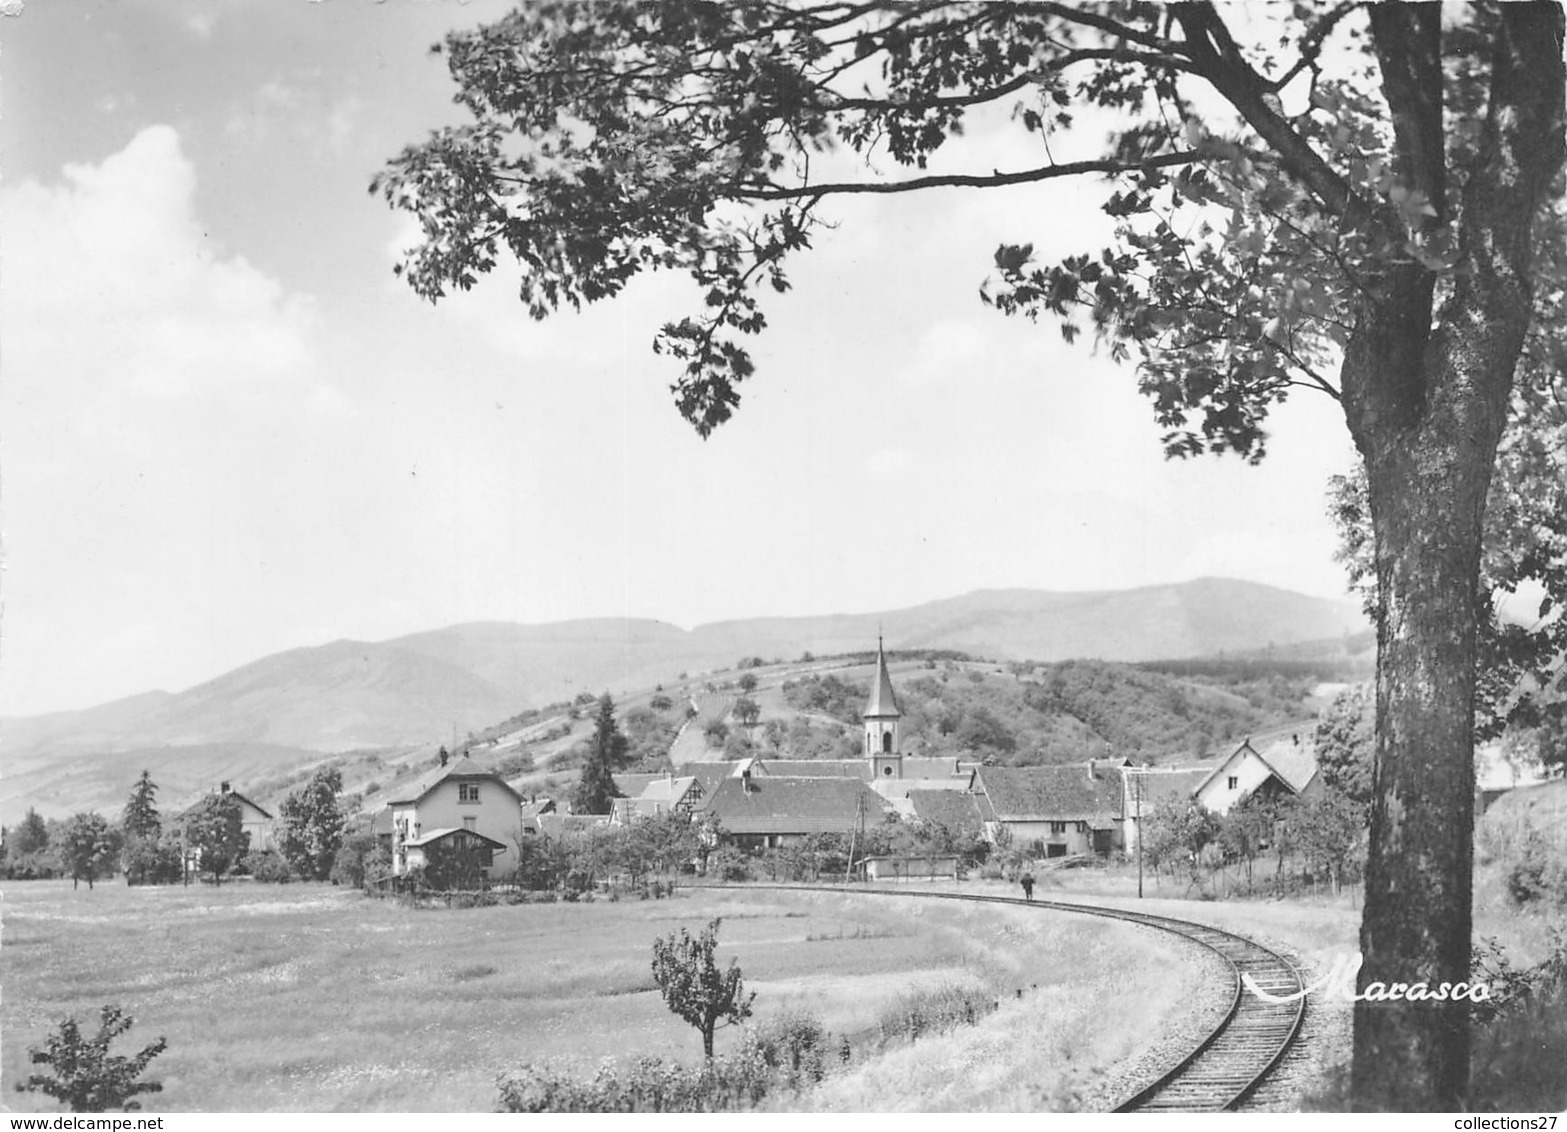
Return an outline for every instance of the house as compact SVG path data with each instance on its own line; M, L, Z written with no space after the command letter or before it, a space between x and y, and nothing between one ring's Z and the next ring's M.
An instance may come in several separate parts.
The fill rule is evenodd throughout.
M677 813L689 817L706 796L706 792L694 776L676 778L672 774L658 776L644 787L638 797L613 799L610 825L625 825L639 817L651 817L669 813Z
M975 791L983 794L992 812L985 829L992 841L1004 831L1018 847L1037 844L1047 858L1091 853L1103 855L1124 845L1122 769L1088 762L1056 766L1010 768L981 766L975 773Z
M1244 799L1254 794L1262 796L1285 794L1309 798L1321 793L1323 788L1310 740L1304 741L1296 734L1267 745L1260 751L1253 746L1249 737L1227 757L1219 762L1193 792L1193 796L1204 808L1221 815Z
M236 802L239 808L241 829L247 839L247 852L257 852L276 849L275 823L273 815L245 796L231 789L229 781L222 781L218 795ZM209 794L179 814L173 824L178 826L209 802L214 796ZM192 849L186 856L186 869L199 872L200 852Z
M508 783L464 753L453 759L443 748L438 755L438 764L406 784L391 787L388 805L392 823L391 847L394 877L426 861L431 845L468 848L490 859L483 867L486 876L493 876L500 868L494 857L504 854L521 827L522 798ZM455 837L464 832L475 836Z
M811 778L750 775L722 780L695 815L700 819L717 819L724 838L743 849L764 849L796 844L813 834L830 833L853 835L881 821L888 809L885 801L858 779L835 777Z
M863 865L866 880L885 880L956 879L958 872L958 856L954 854L919 856L883 855L864 858Z

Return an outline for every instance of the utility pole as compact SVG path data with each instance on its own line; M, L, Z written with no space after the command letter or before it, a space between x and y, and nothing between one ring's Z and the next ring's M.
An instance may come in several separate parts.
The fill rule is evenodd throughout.
M1134 774L1137 842L1138 884L1138 898L1143 899L1143 831L1141 823L1142 784L1143 780L1143 773Z

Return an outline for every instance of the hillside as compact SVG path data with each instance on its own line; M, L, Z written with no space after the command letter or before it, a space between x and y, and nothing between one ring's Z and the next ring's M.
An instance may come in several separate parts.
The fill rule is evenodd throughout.
M539 625L476 623L418 633L384 642L341 641L274 654L180 693L152 692L79 711L0 720L7 770L0 788L0 821L13 822L31 803L56 814L86 805L117 807L126 782L149 760L192 783L249 776L231 772L213 751L253 751L255 763L278 771L344 750L431 745L485 729L517 713L606 688L623 695L725 669L742 657L789 659L863 651L882 633L895 650L954 650L1003 661L1050 661L1078 657L1133 661L1248 653L1349 637L1364 628L1359 611L1351 603L1327 601L1245 582L1205 578L1194 582L1111 592L984 591L884 613L721 622L688 630L654 620L594 619ZM76 794L78 786L105 780L102 790Z

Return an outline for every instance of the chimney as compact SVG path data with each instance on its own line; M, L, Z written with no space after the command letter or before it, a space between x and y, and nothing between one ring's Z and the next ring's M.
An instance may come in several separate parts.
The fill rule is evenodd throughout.
M748 796L751 792L751 772L748 766L741 773L742 789L744 794Z
M438 752L439 765L445 767L448 763L450 755L446 748L443 745Z
M230 781L222 781L220 787L220 793L225 795L230 793Z

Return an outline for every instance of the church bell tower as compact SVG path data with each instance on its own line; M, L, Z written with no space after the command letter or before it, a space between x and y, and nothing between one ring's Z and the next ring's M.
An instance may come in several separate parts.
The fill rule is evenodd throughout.
M901 714L888 673L882 642L879 636L875 671L869 699L862 715L864 732L864 754L871 766L873 780L902 778L902 757L898 741L898 724Z

